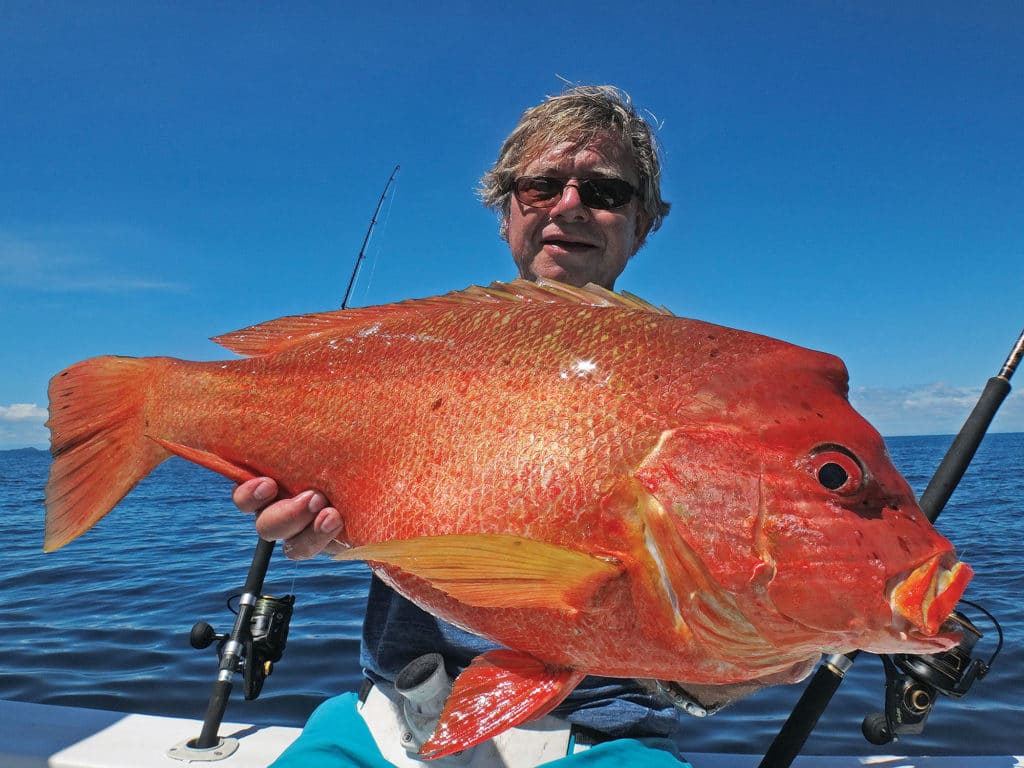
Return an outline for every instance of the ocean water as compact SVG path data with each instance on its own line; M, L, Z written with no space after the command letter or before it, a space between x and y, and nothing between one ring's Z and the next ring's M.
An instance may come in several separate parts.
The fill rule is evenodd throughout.
M6 552L0 571L0 699L201 718L218 668L214 646L199 652L188 644L192 623L204 620L227 632L234 621L225 604L243 585L256 541L250 520L230 505L230 482L176 458L164 463L88 534L54 554L42 554L43 492L50 459L45 451L0 451L0 536ZM898 744L875 748L860 735L860 720L883 707L883 673L879 658L863 654L848 675L805 748L805 754L1023 754L1024 745L1024 434L989 434L938 524L977 573L965 597L983 605L1001 621L1006 641L989 674L962 699L940 699L923 734L903 737ZM299 725L323 698L359 686L358 643L368 572L364 566L319 559L295 564L276 553L270 567L265 593L297 595L287 650L257 701L245 701L237 684L225 718L231 721ZM802 691L802 684L767 689L708 719L684 717L682 746L693 751L763 753ZM952 436L887 438L894 462L920 494L951 441ZM995 648L996 633L981 615L970 613L985 634L975 652L986 659Z

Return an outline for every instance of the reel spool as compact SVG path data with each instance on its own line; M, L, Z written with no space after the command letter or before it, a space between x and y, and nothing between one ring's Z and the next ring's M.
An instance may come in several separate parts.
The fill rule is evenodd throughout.
M877 745L884 745L897 739L900 734L920 734L940 694L958 699L965 696L975 681L984 678L1002 647L1003 637L1001 626L990 613L976 604L962 601L984 613L993 622L999 637L997 647L987 662L972 656L975 645L984 635L960 610L955 610L943 625L945 631L957 630L961 632L961 642L956 646L939 654L881 656L886 675L884 711L870 714L863 720L862 731L868 741Z
M257 598L250 621L250 636L243 644L240 665L244 679L244 694L246 700L254 700L260 695L265 680L273 672L273 665L281 659L285 648L295 599L295 595L286 595L281 598L265 595ZM223 657L225 643L230 639L228 633L217 633L210 624L200 621L193 626L190 635L190 644L197 649L204 649L210 646L214 641L218 641L218 656ZM229 601L229 609L237 613L231 606Z

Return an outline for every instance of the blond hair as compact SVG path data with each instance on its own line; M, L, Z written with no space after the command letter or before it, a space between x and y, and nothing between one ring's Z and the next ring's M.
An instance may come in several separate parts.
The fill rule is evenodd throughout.
M637 189L642 211L651 220L650 232L656 231L669 211L670 204L661 198L659 150L652 127L634 108L628 94L613 86L575 86L526 110L515 128L502 145L496 162L480 181L478 192L484 205L498 213L501 219L501 236L507 240L507 223L510 210L513 182L525 166L541 152L559 143L570 142L573 149L585 147L604 137L611 137L619 141L634 161L638 175Z

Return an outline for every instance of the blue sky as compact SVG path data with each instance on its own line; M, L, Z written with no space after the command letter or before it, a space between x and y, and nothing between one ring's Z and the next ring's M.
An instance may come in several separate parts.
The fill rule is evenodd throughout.
M617 285L687 316L759 332L840 355L850 368L852 401L886 435L955 432L1021 330L1024 268L1024 87L1024 7L1018 2L600 2L521 5L516 11L480 2L385 2L367 3L2 3L0 13L0 448L45 445L46 380L69 363L98 354L225 357L208 337L272 317L338 307L379 194L395 164L402 164L371 241L352 304L367 306L515 276L495 218L476 201L473 188L522 110L571 82L616 84L657 117L665 158L664 193L674 210ZM996 418L996 431L1024 431L1024 398L1015 391Z

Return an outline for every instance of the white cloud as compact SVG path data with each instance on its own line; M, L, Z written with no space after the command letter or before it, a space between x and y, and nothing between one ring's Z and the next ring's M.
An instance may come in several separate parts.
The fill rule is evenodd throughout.
M956 434L981 397L983 387L956 387L938 382L919 386L895 388L861 387L850 390L850 402L884 435ZM1024 432L1024 395L1019 391L1012 391L999 408L990 430L1003 432Z
M29 447L42 448L48 446L49 436L44 424L48 415L47 410L35 404L23 403L15 403L8 406L0 406L0 450L7 449Z
M47 419L47 410L35 404L23 403L15 403L9 406L0 406L0 420L5 421L36 421L41 424Z

